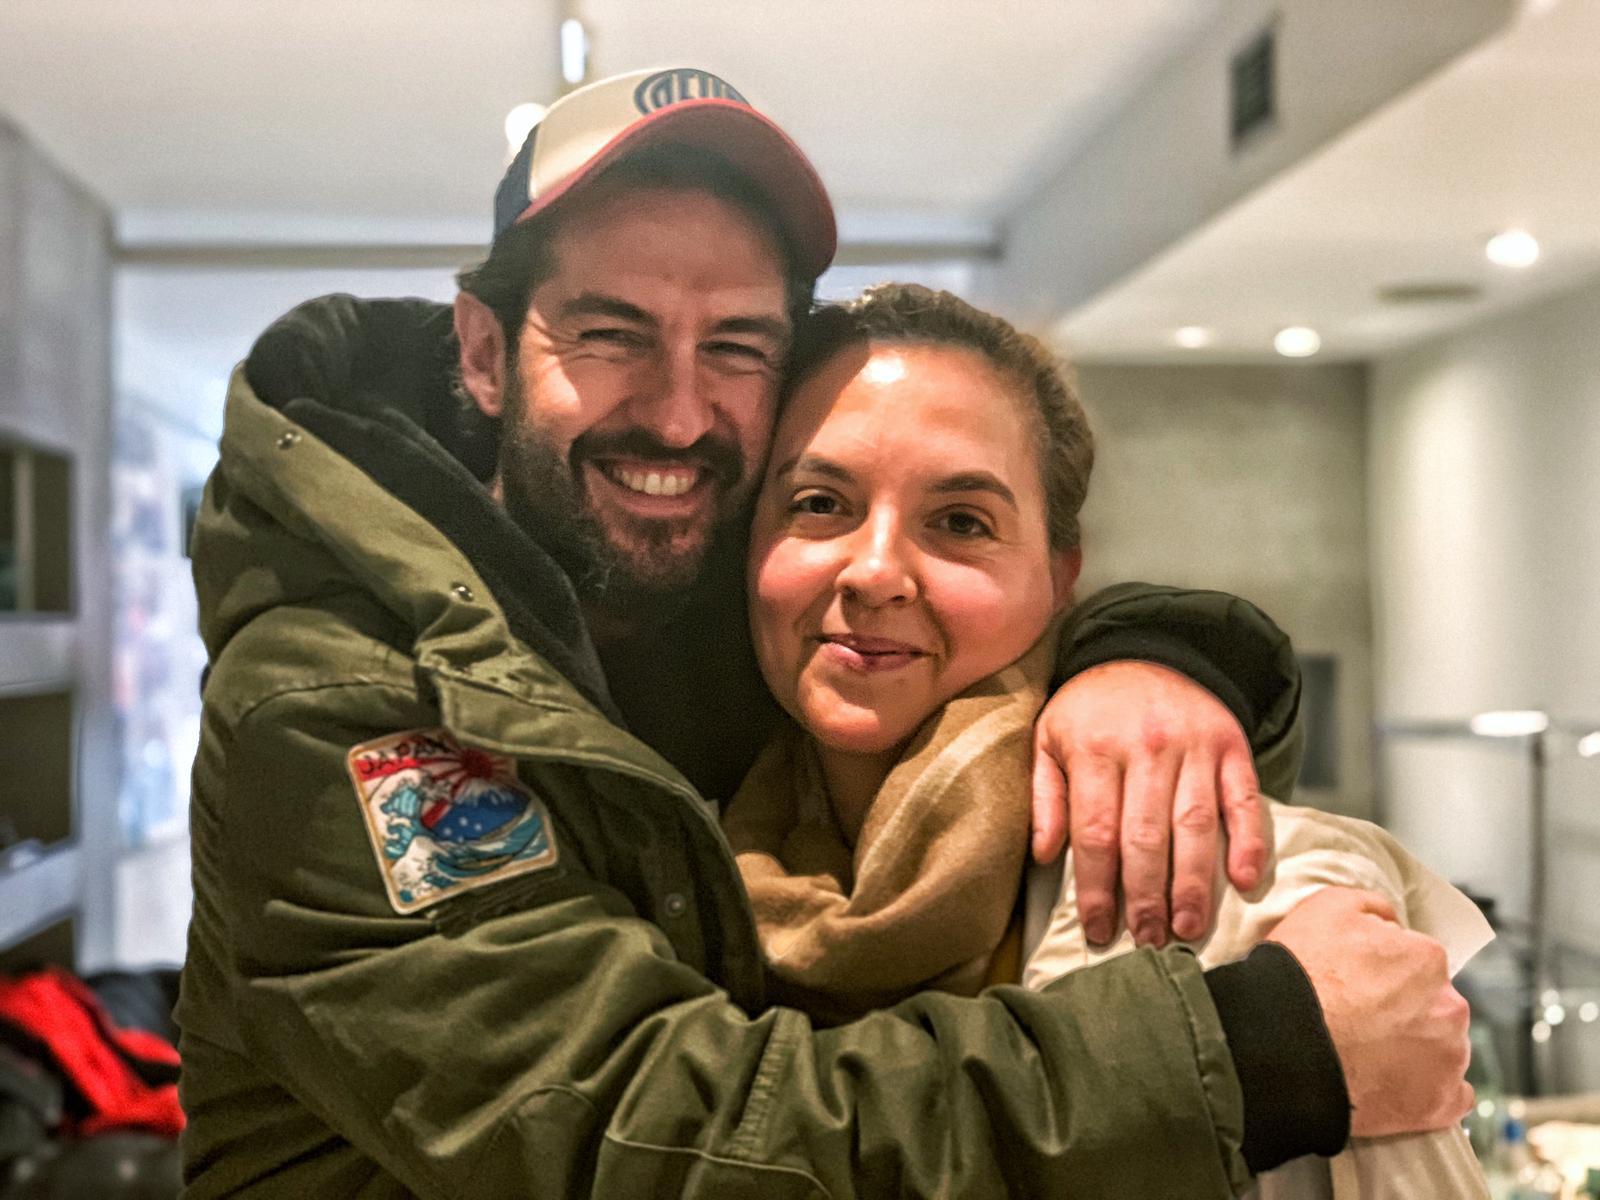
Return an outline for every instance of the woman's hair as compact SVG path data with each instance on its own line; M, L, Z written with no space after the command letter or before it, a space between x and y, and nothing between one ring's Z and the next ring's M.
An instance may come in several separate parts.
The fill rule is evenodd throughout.
M1093 438L1082 406L1063 364L1038 339L1021 332L1004 319L981 310L951 294L912 284L889 283L870 288L853 302L819 308L799 330L786 389L789 394L846 347L865 342L896 342L963 348L981 356L1005 382L1015 387L1023 409L1033 415L1041 476L1045 489L1050 547L1057 550L1076 548L1080 541L1079 514L1085 499L1094 456Z

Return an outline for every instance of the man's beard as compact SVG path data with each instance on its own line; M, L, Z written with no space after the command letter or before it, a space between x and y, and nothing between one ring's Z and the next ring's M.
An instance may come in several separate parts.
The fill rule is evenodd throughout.
M671 618L687 603L714 547L723 542L744 513L738 501L745 472L743 457L732 441L707 434L688 449L672 450L643 430L583 435L574 440L565 459L521 420L523 397L514 362L510 367L497 466L506 513L555 560L571 580L581 605L635 629ZM709 475L717 504L711 521L646 521L617 516L617 530L609 530L596 512L581 473L582 464L607 458L699 464Z

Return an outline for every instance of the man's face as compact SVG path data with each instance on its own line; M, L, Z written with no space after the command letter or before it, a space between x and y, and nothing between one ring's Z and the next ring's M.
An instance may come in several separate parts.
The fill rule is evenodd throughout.
M505 388L498 486L508 510L562 561L584 598L625 620L639 604L680 591L695 582L719 526L740 512L761 471L775 415L779 375L790 334L782 257L772 237L742 209L705 192L651 188L608 195L568 216L553 240L555 271L534 290Z

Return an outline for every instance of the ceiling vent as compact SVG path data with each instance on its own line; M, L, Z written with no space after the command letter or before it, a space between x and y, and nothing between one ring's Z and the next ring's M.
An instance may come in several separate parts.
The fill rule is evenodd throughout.
M1231 146L1235 151L1274 125L1277 117L1276 60L1276 24L1271 24L1234 54L1230 62L1230 130Z
M1377 296L1383 303L1399 305L1449 304L1473 303L1483 296L1482 288L1473 283L1464 281L1441 280L1437 281L1412 281L1389 284L1378 288Z

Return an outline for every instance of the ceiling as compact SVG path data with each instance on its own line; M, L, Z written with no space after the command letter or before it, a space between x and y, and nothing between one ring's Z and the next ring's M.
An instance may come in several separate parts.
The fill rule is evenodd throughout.
M1079 357L1107 360L1231 360L1271 358L1274 331L1291 324L1312 325L1324 339L1320 359L1369 359L1569 286L1600 272L1600 149L1600 1L1546 0L1528 4L1504 32L1465 55L1260 189L1061 321L1056 331L1063 345ZM1541 258L1527 271L1495 267L1483 255L1487 237L1507 227L1525 227L1541 242ZM1417 299L1402 304L1379 299L1385 287L1460 284L1479 291L1476 299ZM1173 344L1174 330L1191 324L1214 332L1210 347L1186 351Z
M564 6L551 0L0 0L0 109L113 208L124 246L230 242L480 244L505 153L501 119L514 103L557 95L555 30ZM1591 217L1600 184L1600 0L1525 0L1513 24L1188 234L1075 311L1056 315L1061 343L1085 359L1234 361L1271 358L1271 333L1289 323L1313 324L1324 335L1323 359L1371 358L1600 272L1600 224ZM581 0L597 75L669 62L697 62L726 76L778 119L813 156L837 201L846 240L920 244L930 251L914 269L952 287L983 276L982 262L934 261L940 248L995 240L1008 212L1073 163L1074 150L1114 126L1127 101L1234 11L1219 0L1020 0L981 6L962 0L708 0L689 6L653 0ZM331 289L450 295L448 270L216 273L125 268L118 286L123 360L194 366L210 388L263 324L295 298ZM1545 245L1540 263L1521 274L1491 267L1481 255L1485 237L1510 224L1526 225ZM1480 288L1477 300L1396 304L1378 299L1384 286L1444 283ZM913 269L880 263L833 273L830 291ZM1213 330L1209 348L1180 351L1171 336L1186 324Z
M550 0L9 0L0 5L0 108L114 208L125 240L481 240L493 189L505 162L503 115L520 100L547 102L558 94L556 30L564 6ZM987 229L1012 194L1094 128L1216 13L1221 0L1011 0L991 7L958 0L704 0L689 5L647 0L585 0L578 7L591 33L593 76L684 61L720 72L778 119L815 158L840 207L846 233L869 237L964 236Z

